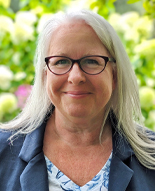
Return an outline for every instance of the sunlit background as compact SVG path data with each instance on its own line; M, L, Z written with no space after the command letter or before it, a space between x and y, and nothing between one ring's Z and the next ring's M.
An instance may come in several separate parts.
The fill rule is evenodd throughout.
M33 85L34 73L33 61L36 45L37 36L42 27L45 20L54 13L61 11L81 9L83 8L90 9L98 13L107 19L115 29L120 37L126 49L138 79L141 106L145 125L155 131L155 1L153 0L75 0L26 0L0 0L0 121L5 122L10 120L16 116L20 112L24 105Z

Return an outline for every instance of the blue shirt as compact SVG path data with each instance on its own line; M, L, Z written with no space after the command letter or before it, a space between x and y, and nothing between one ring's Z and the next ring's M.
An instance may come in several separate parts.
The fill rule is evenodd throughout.
M109 177L110 167L112 156L112 152L109 158L106 163L97 175L90 181L83 186L81 187L76 184L71 180L56 167L45 155L45 158L46 161L48 172L49 190L52 191L63 191L61 190L70 191L108 191Z

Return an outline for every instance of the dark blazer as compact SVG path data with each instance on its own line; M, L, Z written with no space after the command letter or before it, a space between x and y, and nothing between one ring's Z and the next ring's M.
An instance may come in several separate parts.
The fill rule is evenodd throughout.
M45 122L30 134L25 136L20 136L14 141L12 146L7 140L11 133L5 132L0 132L0 191L48 191L48 177L45 159L44 160L43 145L43 140L46 124ZM108 191L155 191L155 170L150 170L142 166L138 161L132 149L124 137L120 136L113 128L113 154L111 164L109 182L109 187Z

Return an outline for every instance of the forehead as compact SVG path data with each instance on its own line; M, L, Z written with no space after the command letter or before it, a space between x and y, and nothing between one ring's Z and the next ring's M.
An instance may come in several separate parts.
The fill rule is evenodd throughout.
M56 28L56 29L52 34L51 40L50 41L49 54L70 54L76 52L77 57L83 56L81 55L84 54L105 54L101 52L98 52L99 49L104 50L105 53L107 51L105 47L99 38L96 33L92 28L92 27L88 25L85 21L79 20L69 20L71 21L67 21Z
M70 20L63 23L58 26L52 34L52 35L51 39L54 40L57 38L67 38L67 36L71 35L69 36L73 36L71 37L75 36L75 38L82 38L82 36L88 35L90 36L91 34L92 37L97 39L98 37L95 32L92 28L92 27L88 25L85 21L81 20L76 20L78 19L74 20Z
M86 22L82 20L77 20L77 19L75 20L69 20L61 24L59 25L61 26L58 26L53 34L58 32L59 31L65 31L63 30L70 32L74 31L75 30L82 30L83 32L83 28L85 30L89 30L95 33L91 26L89 26Z

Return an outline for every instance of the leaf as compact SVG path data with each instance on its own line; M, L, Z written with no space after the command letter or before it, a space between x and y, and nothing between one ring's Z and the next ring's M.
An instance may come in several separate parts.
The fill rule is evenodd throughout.
M127 3L130 4L135 3L141 0L128 0Z

